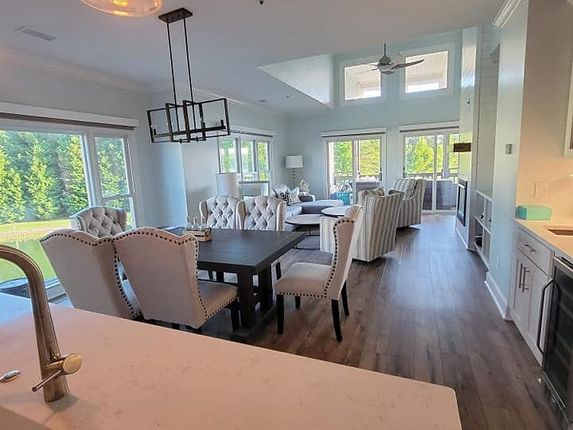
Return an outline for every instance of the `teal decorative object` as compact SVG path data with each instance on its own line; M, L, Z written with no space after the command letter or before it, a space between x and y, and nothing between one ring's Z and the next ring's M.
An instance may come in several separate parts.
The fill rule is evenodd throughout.
M516 217L520 219L527 220L541 220L550 221L552 214L552 209L548 207L544 206L528 205L521 205L516 208Z

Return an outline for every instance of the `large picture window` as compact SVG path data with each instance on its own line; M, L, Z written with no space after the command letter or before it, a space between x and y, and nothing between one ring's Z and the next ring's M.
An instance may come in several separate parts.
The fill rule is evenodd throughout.
M0 243L20 249L30 255L40 267L48 286L58 285L55 274L38 240L54 230L71 227L70 216L91 205L105 205L127 209L129 225L135 226L133 205L135 196L133 190L128 148L128 133L108 130L53 128L49 126L41 127L24 123L0 123ZM26 288L23 273L10 263L0 260L0 290Z
M265 137L243 134L218 139L219 169L221 173L236 172L240 174L240 180L246 182L267 181L271 181L271 162L270 137Z

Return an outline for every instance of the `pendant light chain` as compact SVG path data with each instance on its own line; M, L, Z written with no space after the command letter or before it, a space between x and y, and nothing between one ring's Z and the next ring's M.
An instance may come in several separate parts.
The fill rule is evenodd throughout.
M188 39L187 24L186 26L187 17L183 21L184 29L186 54L187 60L188 78L190 90L190 98L192 103L195 103L194 96L194 92L192 82L190 59L189 46ZM197 129L195 108L193 104L192 114L193 118L193 125Z

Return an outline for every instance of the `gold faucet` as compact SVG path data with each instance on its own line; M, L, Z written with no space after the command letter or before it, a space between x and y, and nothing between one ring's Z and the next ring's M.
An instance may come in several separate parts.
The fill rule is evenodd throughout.
M44 398L46 402L53 402L65 396L69 391L65 375L75 373L80 369L82 362L80 355L74 353L67 355L61 355L59 349L52 318L47 298L43 276L37 264L24 252L8 246L0 245L0 258L12 262L22 270L27 278L32 306L41 373L42 380L31 389L35 391L44 388Z

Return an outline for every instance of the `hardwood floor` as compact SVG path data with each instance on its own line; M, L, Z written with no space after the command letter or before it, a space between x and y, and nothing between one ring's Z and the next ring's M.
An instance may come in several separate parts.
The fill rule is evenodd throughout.
M330 312L330 302L303 298L301 309L295 310L294 298L285 298L285 326L283 335L277 335L275 322L269 325L256 343L258 346L404 377L446 385L456 389L463 429L559 429L558 424L544 397L537 380L540 373L539 367L513 323L504 321L500 316L484 285L485 271L478 258L465 250L454 231L454 216L425 216L422 227L400 230L397 249L386 258L370 264L353 262L348 283L350 317L342 317L343 342L335 341ZM308 261L329 264L330 255L315 251L293 250L282 259L283 273L295 261Z

